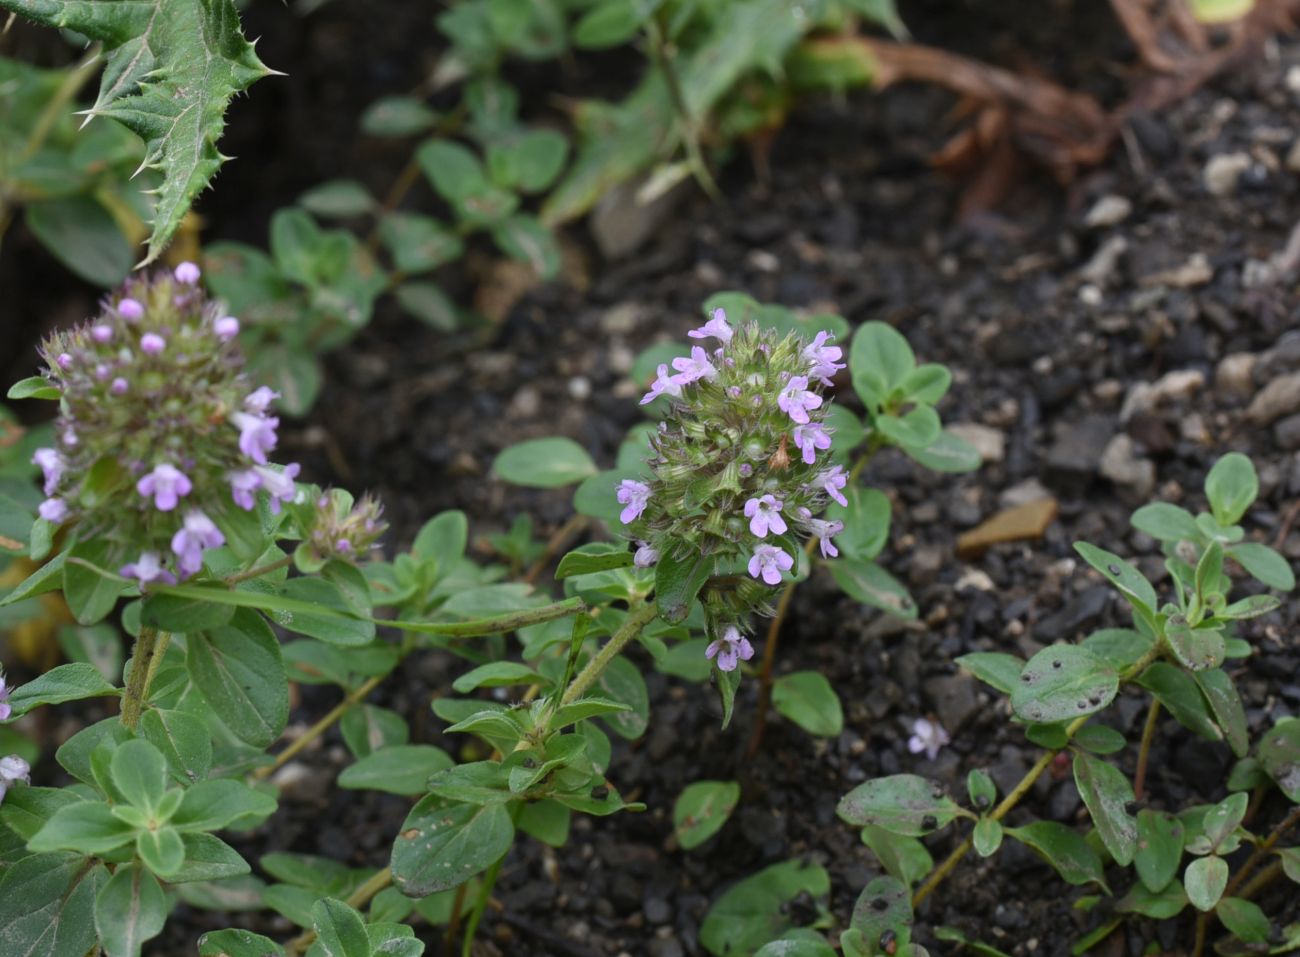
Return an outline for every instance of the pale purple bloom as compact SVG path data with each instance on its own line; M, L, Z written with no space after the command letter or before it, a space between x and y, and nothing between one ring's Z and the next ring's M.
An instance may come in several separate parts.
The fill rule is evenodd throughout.
M202 568L202 556L205 549L219 547L224 544L224 536L211 520L200 510L191 510L186 514L182 528L175 533L171 542L171 548L178 558L178 568L183 576L193 575Z
M69 426L62 432L61 440L64 444L70 447L75 447L79 441L75 431Z
M739 470L740 477L748 477L753 474L753 466L749 463L741 463Z
M802 354L810 365L810 376L829 386L835 374L847 366L837 362L842 356L842 349L837 346L832 346L825 344L833 337L830 333L823 331L818 333L812 343L805 347Z
M791 420L798 424L809 424L808 410L819 408L824 400L817 394L808 390L809 381L807 376L793 376L778 396L778 407L790 416Z
M842 466L837 465L818 474L813 483L822 490L833 500L842 506L847 506L848 502L841 491L847 484L848 478L844 473Z
M214 330L217 336L224 341L228 341L234 338L238 333L240 329L240 324L238 318L231 316L225 316L216 320L214 324Z
M835 535L843 531L844 526L843 522L836 520L828 521L812 518L804 518L814 536L818 537L820 551L823 558L833 558L838 556L839 552L831 539Z
M689 337L699 339L713 337L725 344L729 343L734 333L726 320L725 311L718 307L712 314L712 318L701 327L688 332Z
M255 507L255 498L253 493L261 486L261 480L256 471L250 469L243 471L230 473L227 477L230 483L233 501L246 511L251 510Z
M3 674L0 674L0 721L7 720L12 713L12 708L8 701L9 693L10 689L7 685Z
M174 276L177 282L188 285L196 284L199 280L200 276L200 270L198 266L192 262L186 261L177 266L174 272Z
M732 385L726 389L728 396L734 399L738 399L742 396L743 392L742 388L738 385Z
M720 670L730 672L736 668L739 660L749 660L753 657L754 651L749 641L735 625L729 625L724 631L722 636L710 643L706 649L706 658L716 660Z
M45 500L40 504L38 511L41 518L55 524L59 524L67 518L69 510L67 505L62 498L53 497Z
M105 363L98 363L95 368L94 372L96 379L101 381L107 378L111 371L110 366Z
M780 513L784 503L769 493L760 497L749 499L744 506L744 515L750 519L750 530L756 537L764 538L769 530L776 534L783 534L788 528Z
M717 374L717 370L710 361L703 348L694 345L690 357L680 357L672 359L672 365L674 369L678 370L678 374L672 377L672 381L680 386L684 386L701 379L712 378Z
M769 585L776 585L781 582L781 572L790 570L793 566L794 559L782 549L776 546L765 544L757 546L748 564L748 570L751 577L760 578Z
M161 511L172 511L176 506L179 498L188 495L192 488L192 483L186 475L170 464L164 463L157 466L137 482L137 492L146 497L153 496L155 507Z
M91 335L94 340L101 344L107 343L112 339L113 333L112 327L106 324L97 324L91 328Z
M296 494L294 479L300 471L300 466L296 463L290 463L281 472L267 466L256 466L253 470L260 479L261 485L270 495L270 509L273 515L280 512L280 502L292 502Z
M616 495L618 503L626 506L620 514L620 519L623 524L628 524L636 520L642 513L647 505L650 493L649 486L641 482L630 479L620 481Z
M118 303L117 310L120 316L129 321L135 321L141 318L144 314L144 310L142 304L133 298L124 298Z
M277 443L277 436L275 430L279 422L278 418L240 412L235 412L230 415L231 422L240 429L239 447L241 451L259 465L265 465L267 461L266 453L274 449Z
M279 393L266 386L260 386L244 399L244 407L258 413L264 413L272 402L281 397Z
M142 585L158 580L171 584L175 584L175 577L163 568L158 553L151 551L143 551L136 562L125 565L118 570L123 577L136 578Z
M115 395L124 395L128 390L128 383L126 379L122 377L116 377L110 385L110 392Z
M66 371L70 369L73 363L72 357L67 351L59 354L56 361L60 368Z
M652 567L659 559L659 552L649 544L643 541L639 541L637 550L634 555L634 566L644 568Z
M652 401L660 395L667 395L675 397L681 395L681 385L672 377L668 375L668 364L659 364L657 370L657 377L650 387L650 391L641 399L639 404L644 405Z
M793 430L794 445L802 451L802 458L805 464L814 464L817 450L825 450L830 448L832 444L831 436L820 423L811 423L804 425L796 425Z
M58 484L66 469L66 462L56 449L45 447L36 449L32 458L32 463L37 465L43 470L45 482L44 489L46 496L51 495Z
M908 748L911 753L916 754L924 751L930 760L934 760L942 747L950 742L949 736L942 726L925 718L919 718L914 721L912 726L913 734L908 741Z
M154 333L147 333L142 336L140 344L141 350L149 355L156 355L160 353L164 350L166 343L162 336Z
M351 552L352 548L352 543L348 540L344 538L338 538L334 544L334 547L337 552L345 554Z
M16 783L21 782L30 785L30 766L24 759L16 755L10 755L0 759L0 803L2 801L9 788Z

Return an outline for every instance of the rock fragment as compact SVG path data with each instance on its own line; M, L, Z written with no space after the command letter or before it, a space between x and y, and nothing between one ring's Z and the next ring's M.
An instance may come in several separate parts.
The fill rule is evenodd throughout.
M1058 505L1056 498L1049 498L1004 510L958 538L957 552L960 557L969 557L979 553L994 544L1040 538L1057 515Z

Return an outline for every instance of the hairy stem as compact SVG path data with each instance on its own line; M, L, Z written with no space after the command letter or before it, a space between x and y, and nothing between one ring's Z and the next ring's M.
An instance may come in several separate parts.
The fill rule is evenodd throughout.
M451 623L436 623L384 620L377 623L409 632L456 638L478 637L516 630L523 626L545 622L587 610L587 604L578 596L535 608L506 614L490 618Z
M658 611L656 603L652 601L630 609L626 620L605 645L587 664L565 691L561 703L570 704L579 699L599 677L605 669L630 641L636 638L644 627L656 617Z
M142 627L134 648L131 670L121 705L121 724L132 732L137 728L148 694L148 690L171 638L170 632L159 632L147 627Z
M293 558L290 554L278 560L240 573L228 576L223 579L224 584L232 587L237 584L266 575L289 566L293 563Z
M1148 767L1150 750L1158 723L1161 710L1160 701L1153 696L1144 727L1138 753L1134 781L1135 800L1139 801L1143 800L1145 789L1145 783Z
M353 707L360 702L386 678L387 674L372 677L348 694L344 699L303 734L277 755L272 763L255 769L250 776L252 780L264 780L272 775L325 733Z
M379 871L365 882L351 895L345 900L348 905L360 911L372 898L391 884L393 879L391 868L385 867ZM288 943L285 948L288 957L294 957L305 952L316 941L317 935L314 930L308 929Z

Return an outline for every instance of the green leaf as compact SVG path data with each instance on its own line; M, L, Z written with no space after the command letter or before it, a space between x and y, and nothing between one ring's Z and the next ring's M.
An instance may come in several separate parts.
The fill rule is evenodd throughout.
M918 614L918 608L905 587L884 569L874 562L857 561L850 558L840 558L827 564L835 580L850 597L904 619L915 619Z
M1127 867L1133 860L1138 838L1137 825L1125 807L1135 800L1132 786L1123 772L1111 764L1080 750L1074 755L1073 768L1076 785L1090 814L1104 845L1118 864Z
M148 709L140 720L139 733L164 754L174 778L188 785L203 780L211 769L213 753L210 732L202 720L183 710Z
M371 103L362 114L360 124L362 131L368 135L379 137L402 137L424 132L437 122L437 114L417 98L405 96L388 96Z
M425 523L417 534L411 550L412 554L422 561L436 560L442 573L448 571L464 554L468 539L468 522L464 512L457 510L452 510L439 513Z
M1027 721L1038 723L1051 723L1069 720L1101 710L1115 698L1119 685L1118 675L1110 665L1081 646L1060 644L1043 649L1027 662L1011 694L1011 704L1016 715Z
M417 795L426 793L426 784L431 775L452 766L455 762L442 749L427 745L395 745L376 750L344 770L338 778L338 786L349 789L368 789L403 795Z
M1283 718L1269 731L1265 733L1258 747L1258 757L1265 770L1292 803L1300 804L1300 718Z
M922 466L939 473L963 473L977 470L982 463L978 450L968 441L947 430L940 432L937 438L923 449L905 445L903 451Z
M1134 527L1160 541L1174 542L1183 541L1201 541L1201 535L1193 515L1185 509L1175 505L1161 502L1148 504L1136 510L1130 518L1130 522Z
M1120 732L1108 726L1097 724L1087 724L1078 730L1071 740L1077 746L1096 754L1112 754L1123 750L1126 744L1126 740Z
M184 860L184 845L179 833L172 827L167 826L152 830L140 830L136 836L136 852L146 867L158 877L169 879L180 870Z
M990 818L982 818L976 823L972 836L973 846L979 855L986 858L992 856L1000 848L1004 834L1000 821Z
M1166 640L1176 659L1188 670L1194 672L1217 667L1223 663L1226 652L1226 644L1222 632L1211 627L1192 628L1182 616L1175 615L1170 618L1166 625L1165 634Z
M823 940L800 939L784 939L770 942L761 948L755 953L754 957L837 957L837 952Z
M310 213L323 218L351 218L365 215L375 208L376 202L364 185L356 180L341 179L327 181L310 189L299 196L298 203Z
M572 815L569 808L555 801L543 800L526 802L515 824L522 831L552 847L559 848L564 846L568 838Z
M156 809L168 782L166 762L162 753L148 741L137 739L122 743L113 752L110 769L113 783L121 794L133 806L151 813Z
M1237 561L1248 573L1268 587L1283 591L1291 591L1295 586L1295 577L1288 560L1272 548L1259 543L1247 542L1231 546L1225 554Z
M179 633L204 630L226 624L234 613L234 607L212 603L200 598L162 594L151 594L145 597L141 610L141 624L155 629Z
M710 556L704 556L688 548L683 554L671 553L661 555L655 567L655 594L660 616L666 621L673 623L684 621L690 612L691 606L704 584L714 572L714 559Z
M917 775L900 774L868 781L856 787L842 798L837 806L837 815L847 823L858 826L875 825L899 835L919 837L947 826L961 810L939 785Z
M138 957L144 942L156 936L162 931L167 917L168 907L161 887L154 875L133 863L119 867L98 893L95 900L94 917L95 928L107 957Z
M1157 604L1157 598L1153 587L1133 565L1116 555L1085 542L1077 542L1074 546L1076 551L1120 591L1139 614L1151 624Z
M416 274L433 270L460 257L464 250L464 243L455 232L431 217L412 213L394 212L385 216L379 225L379 236L392 257L394 266L403 273Z
M730 781L698 781L689 785L682 791L674 805L673 816L675 833L682 848L689 850L701 845L720 830L736 807L740 798L740 784Z
M916 838L895 834L881 827L869 825L862 828L861 839L876 856L885 871L909 887L914 886L934 869L934 861L924 844Z
M181 835L184 857L182 866L167 879L171 884L223 881L250 874L250 867L237 851L215 836L205 833L186 833Z
M186 665L192 681L223 724L241 740L255 747L265 748L277 739L288 721L288 683L276 636L257 613L241 608L227 625L188 636Z
M888 542L891 519L891 504L889 498L878 490L854 485L844 489L848 507L833 503L827 510L826 519L842 521L845 527L835 538L835 543L844 556L864 562L868 562L876 558Z
M903 448L925 450L938 440L941 433L941 424L938 414L930 406L916 406L901 416L882 414L876 417L874 424L878 432L892 443Z
M977 678L997 690L1009 695L1013 693L1026 662L1017 656L1002 652L976 652L955 658L956 663L970 672Z
M506 661L499 661L486 664L474 669L455 680L452 687L457 693L464 694L481 687L505 687L522 684L545 683L545 679L530 667L521 663Z
M1192 677L1181 669L1165 662L1157 661L1147 667L1137 679L1137 683L1152 693L1182 725L1207 740L1222 741L1225 735L1211 717L1206 701L1197 684Z
M368 703L348 709L340 722L340 730L347 746L354 756L359 759L385 747L406 744L409 740L410 732L408 724L402 716L389 709Z
M1154 639L1148 635L1132 629L1121 629L1115 628L1096 631L1083 640L1083 647L1109 663L1118 671L1125 670L1140 660L1154 645Z
M84 798L68 789L29 786L21 788L12 788L7 791L4 802L0 806L0 823L7 827L26 842L61 808L82 802Z
M58 400L62 394L61 390L42 376L32 376L20 380L11 385L6 396L11 400L17 400L31 398Z
M630 40L636 35L645 16L640 7L634 0L604 0L590 7L575 25L572 36L574 44L584 49L602 49L620 45Z
M420 801L410 812L393 846L391 865L396 885L409 897L422 897L458 885L491 865L508 851L513 841L514 829L509 813L503 804L473 805L449 802L435 795L429 795Z
M1101 859L1095 850L1073 829L1052 821L1036 821L1018 828L1006 827L1005 834L1025 844L1041 855L1066 882L1076 886L1094 882L1106 889Z
M1194 672L1192 677L1200 689L1213 714L1214 718L1237 757L1244 757L1249 749L1249 737L1246 717L1241 699L1230 676L1221 669Z
M365 922L357 910L342 901L328 897L316 902L312 909L313 926L328 957L371 957L372 952Z
M113 850L130 842L134 837L134 829L114 815L108 804L100 801L83 801L60 808L30 840L28 845L31 850L41 852L67 849L86 854L100 854Z
M492 179L500 186L528 193L534 193L544 189L558 176L568 155L568 141L559 131L547 129L527 129L510 133L489 143L486 152L488 169Z
M204 934L198 941L199 957L283 957L284 952L281 946L268 938L248 931L236 929L227 929Z
M1241 453L1231 452L1220 458L1211 469L1205 480L1205 492L1215 519L1221 526L1230 526L1237 523L1257 497L1259 486L1255 469L1250 459Z
M772 690L772 703L778 712L811 734L822 737L836 737L843 729L843 715L840 700L827 679L820 672L804 671L782 676L775 681Z
M591 551L589 546L583 546L568 553L560 560L555 576L558 581L574 576L633 566L633 554L625 549L610 551Z
M279 588L276 603L281 605L280 614L275 614L276 622L286 629L340 646L357 646L370 644L375 638L375 623L367 618L371 609L357 607L354 589L344 590L338 583L324 578L305 576L290 579ZM368 598L368 589L359 582L354 583ZM284 607L294 602L295 610L291 611Z
M1187 896L1192 905L1204 913L1214 909L1226 887L1229 875L1229 867L1226 861L1216 856L1206 856L1192 861L1188 866L1184 875L1184 884Z
M289 416L301 416L311 410L323 384L323 373L319 360L307 350L291 348L281 344L265 343L250 357L246 371L254 381L267 385L281 394L280 405Z
M56 853L28 855L0 872L0 952L28 957L83 957L97 948L94 915L95 900L107 877L106 869L81 854Z
M648 726L649 704L649 693L640 669L625 657L614 658L597 680L597 686L607 698L627 706L627 710L605 715L602 720L615 733L628 740L635 740L645 733Z
M1292 882L1300 884L1300 847L1276 848L1275 853L1280 857L1284 873Z
M561 437L551 437L525 441L508 447L499 454L492 465L493 472L503 479L516 485L539 488L555 488L569 485L596 474L598 470L588 453L573 440Z
M898 947L906 953L910 953L909 945L913 915L910 891L902 883L891 877L877 877L868 883L857 899L850 920L850 928L860 933L867 942L878 942L890 935Z
M515 214L493 226L491 231L494 240L499 248L513 259L528 264L540 279L549 280L558 275L561 264L561 250L553 234L533 216L525 214Z
M1135 883L1126 896L1116 903L1116 908L1122 913L1137 913L1160 920L1165 920L1174 917L1187 906L1188 900L1181 881L1172 880L1160 892L1152 892L1141 882Z
M61 552L35 571L0 599L0 608L62 588L67 552Z
M97 199L87 194L32 202L26 209L26 224L48 251L66 267L83 279L102 287L115 286L123 280L131 268L133 256L132 247L115 218ZM0 6L12 9L25 5L23 0L6 0ZM25 0L26 5L36 0Z
M94 624L105 617L115 605L121 592L128 586L120 580L107 577L77 562L69 561L64 566L63 594L69 607L78 623L84 625ZM107 541L98 540L77 543L68 554L69 559L78 559L98 568L106 568L110 547Z
M488 179L480 161L470 150L458 143L443 139L431 139L422 144L416 152L416 158L425 175L439 194L453 206L465 221L478 225L499 222L511 214L519 203L516 196L493 185Z
M855 389L869 409L878 408L895 388L899 387L916 366L914 354L906 339L897 330L883 322L873 320L861 325L854 336L850 351L849 364Z
M1248 944L1265 944L1269 942L1272 930L1270 921L1258 905L1250 901L1234 897L1221 898L1215 908L1215 913L1225 927L1240 940Z
M210 831L224 828L243 818L265 819L275 812L278 804L274 798L233 779L210 779L196 784L185 791L180 805L171 822L177 829L191 831Z
M121 694L119 690L107 682L99 671L93 665L82 663L59 665L31 681L13 688L6 699L12 710L12 716L16 718L41 705L56 704L93 697Z
M89 4L59 0L5 0L0 5L46 25L72 30L103 44L108 58L92 115L113 117L141 137L146 145L145 165L160 171L163 179L156 192L155 215L146 263L159 257L190 205L225 160L215 148L229 99L269 72L240 33L237 11L231 0L209 0L203 3L166 3L162 0L107 4Z
M1172 814L1143 807L1138 813L1138 848L1133 857L1140 881L1153 893L1161 892L1178 874L1178 866L1183 857L1183 823Z
M786 904L804 892L816 898L826 897L830 889L829 875L822 866L798 861L789 861L773 865L741 881L729 889L712 905L700 927L699 939L704 948L717 957L733 957L753 952L794 925L786 911Z
M950 388L952 376L947 367L937 363L927 363L917 367L904 377L899 386L906 400L916 403L933 406L939 402Z
M403 311L438 331L447 332L455 331L461 323L460 313L455 305L437 285L429 282L407 282L394 289L394 298Z

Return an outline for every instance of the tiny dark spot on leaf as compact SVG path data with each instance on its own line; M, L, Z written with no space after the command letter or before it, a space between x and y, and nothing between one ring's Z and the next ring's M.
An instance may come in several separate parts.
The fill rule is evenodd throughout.
M886 898L882 897L874 898L871 903L872 908L878 911L884 911L888 909L889 904Z
M1113 564L1107 564L1107 571L1111 574L1117 576L1121 574L1121 569L1119 565Z
M926 815L922 820L921 825L923 829L930 830L935 829L938 825L937 818L933 815Z

